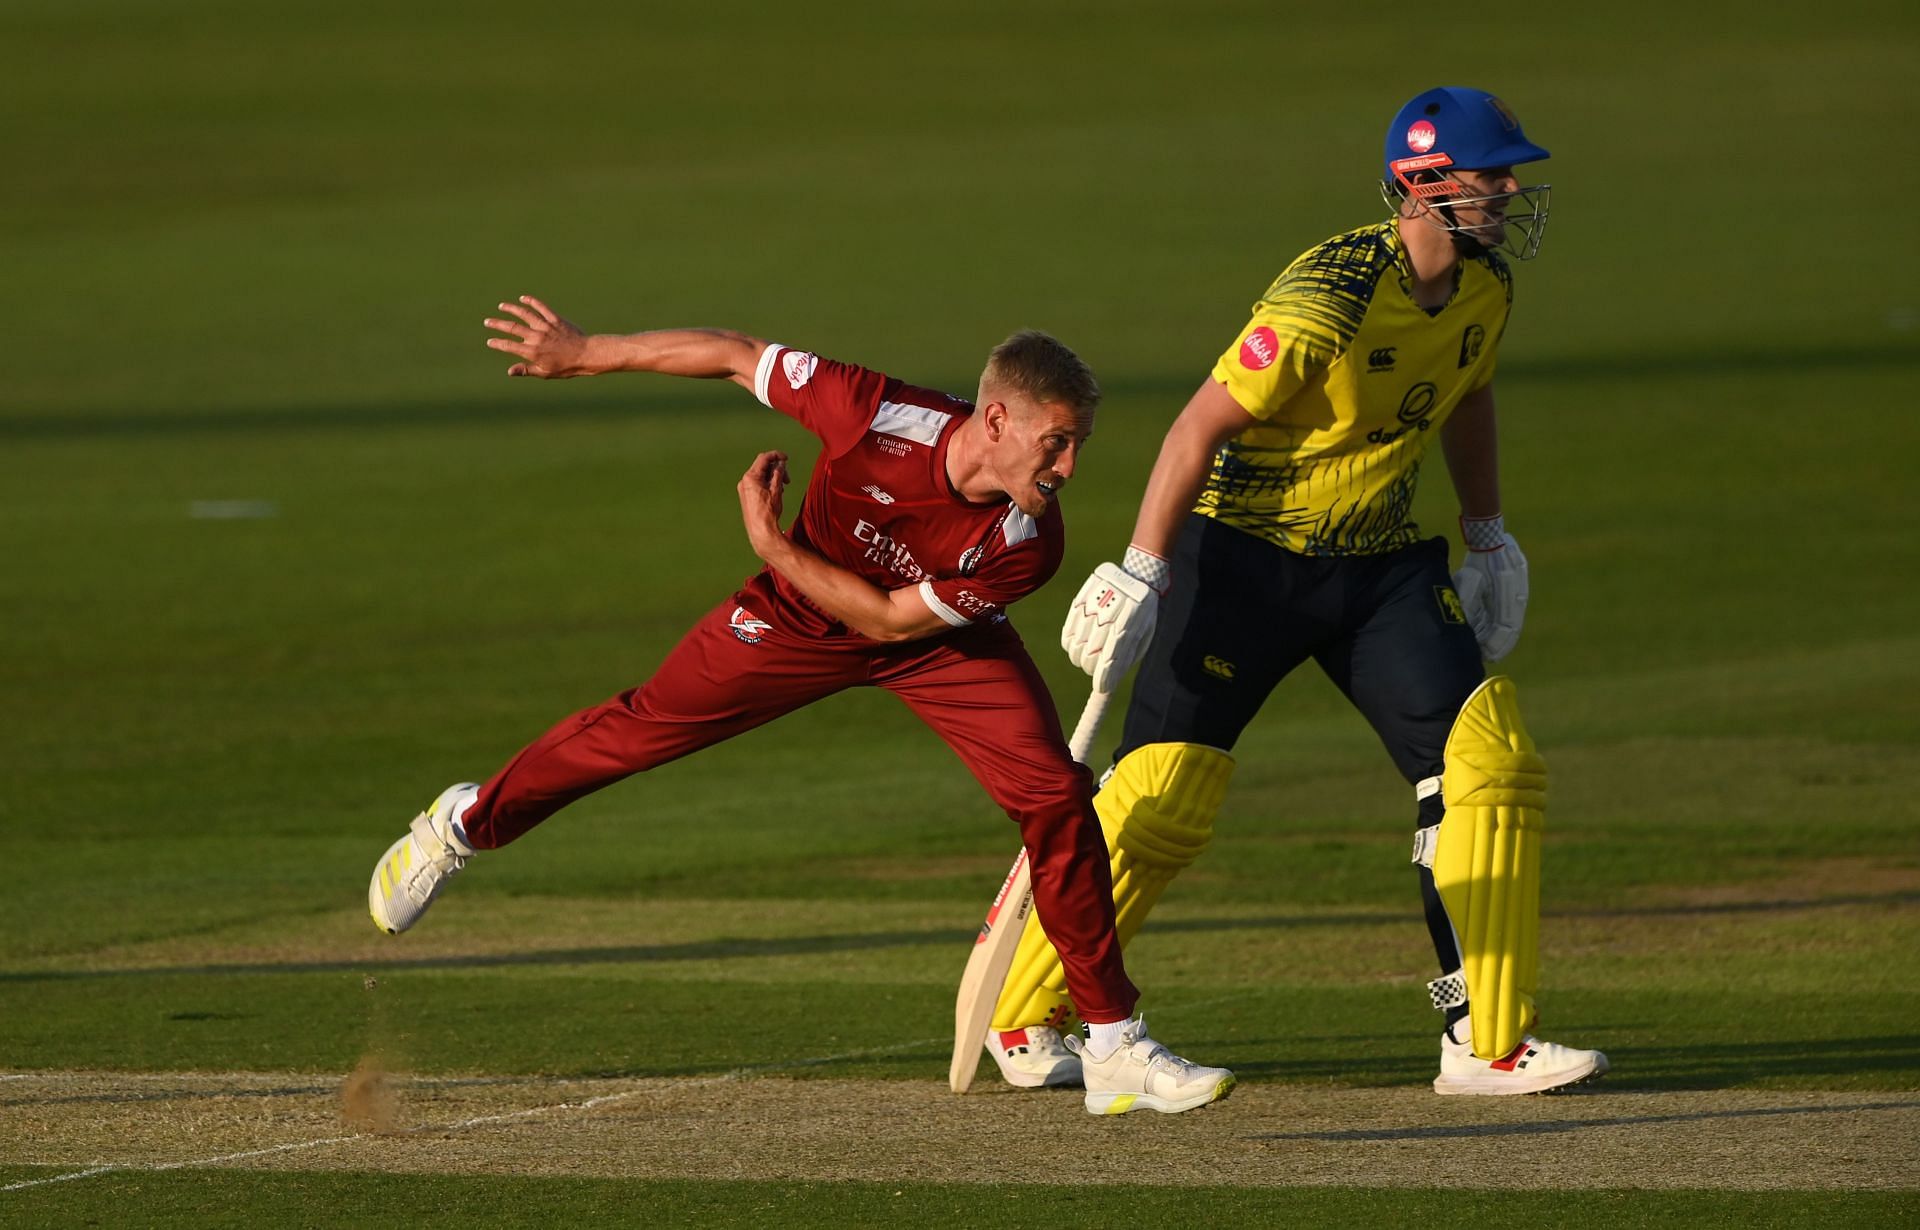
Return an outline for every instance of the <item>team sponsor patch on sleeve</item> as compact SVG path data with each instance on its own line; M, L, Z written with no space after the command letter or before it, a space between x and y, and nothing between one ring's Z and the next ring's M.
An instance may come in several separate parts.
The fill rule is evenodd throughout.
M818 358L814 353L788 350L780 358L780 364L791 388L797 391L809 382L817 368Z
M1243 338L1239 350L1239 359L1242 366L1249 370L1258 371L1266 369L1277 359L1279 349L1277 335L1271 327L1263 325L1252 330Z
M968 615L950 606L941 599L935 589L931 580L920 583L919 593L929 608L951 627L963 627L973 622Z

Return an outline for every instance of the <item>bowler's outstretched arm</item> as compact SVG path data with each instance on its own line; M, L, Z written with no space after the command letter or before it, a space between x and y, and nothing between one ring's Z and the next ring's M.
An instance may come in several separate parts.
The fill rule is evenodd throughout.
M499 308L506 316L485 319L484 326L507 336L488 338L487 346L520 358L508 370L508 375L558 379L622 372L650 372L696 378L727 378L749 390L754 387L754 373L766 342L734 331L715 329L677 329L624 334L587 334L532 295L521 295L517 302L501 302Z

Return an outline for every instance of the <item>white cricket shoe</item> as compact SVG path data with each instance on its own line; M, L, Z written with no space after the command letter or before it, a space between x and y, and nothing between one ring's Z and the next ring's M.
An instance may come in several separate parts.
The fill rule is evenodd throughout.
M1066 1038L1065 1045L1080 1057L1085 1090L1085 1108L1091 1114L1116 1115L1146 1108L1171 1114L1196 1108L1227 1097L1237 1081L1233 1073L1223 1068L1199 1066L1177 1056L1147 1036L1143 1017L1128 1022L1118 1047L1104 1059L1094 1059L1079 1038Z
M985 1041L986 1050L995 1060L1005 1081L1010 1085L1019 1088L1078 1086L1082 1084L1082 1059L1066 1046L1057 1030L1044 1024L1009 1031L988 1030Z
M410 830L390 847L377 865L368 890L371 918L380 929L393 935L407 930L418 920L452 876L462 870L475 851L456 837L450 820L469 805L479 789L476 783L460 783L446 789L411 823Z
M1607 1057L1601 1051L1580 1049L1542 1041L1527 1034L1513 1051L1498 1060L1484 1060L1474 1054L1470 1042L1455 1042L1449 1031L1442 1036L1441 1071L1432 1084L1436 1092L1445 1095L1501 1095L1543 1093L1564 1089L1600 1077L1610 1069Z

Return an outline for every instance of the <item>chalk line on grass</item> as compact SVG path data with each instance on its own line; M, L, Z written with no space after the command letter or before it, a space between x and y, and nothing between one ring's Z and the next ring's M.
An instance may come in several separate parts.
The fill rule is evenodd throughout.
M174 1162L107 1162L60 1175L0 1185L0 1193L9 1192L123 1172L160 1172L216 1166L263 1156L314 1149L365 1139L370 1133L358 1132ZM475 1117L444 1125L424 1125L392 1134L400 1136L456 1132L563 1111L586 1111L657 1091L658 1085L591 1097L581 1102L564 1102ZM870 1057L935 1044L940 1039L923 1039L825 1056L817 1056L791 1061L742 1066L716 1075L673 1081L666 1088L692 1088L737 1080L756 1075ZM0 1074L0 1079L21 1080L58 1074ZM127 1074L131 1076L157 1077L165 1074Z

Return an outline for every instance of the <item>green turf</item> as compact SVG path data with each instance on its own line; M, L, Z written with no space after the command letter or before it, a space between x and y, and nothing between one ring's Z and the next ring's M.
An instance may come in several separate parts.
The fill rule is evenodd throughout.
M1493 86L1553 151L1554 216L1542 259L1522 267L1499 379L1506 509L1535 576L1527 633L1508 665L1553 771L1545 1008L1571 1040L1606 1046L1629 1087L1911 1090L1919 1079L1920 586L1911 569L1920 257L1900 213L1920 174L1892 151L1912 124L1920 16L1891 0L1818 10L1771 1L1724 14L1644 1L1517 20L1413 23L1247 3L729 6L328 5L20 1L3 9L12 159L0 210L10 360L0 372L0 687L8 701L0 817L0 1068L341 1068L376 1047L423 1071L667 1074L862 1052L818 1074L938 1080L953 973L1013 841L948 751L886 696L860 692L594 797L464 878L423 933L380 947L360 904L373 857L446 781L483 775L557 718L640 680L686 626L753 569L730 487L756 449L808 450L805 434L732 389L632 378L548 386L506 382L478 323L500 297L532 290L591 328L728 324L967 392L985 350L1016 326L1048 327L1086 353L1109 393L1068 507L1072 536L1061 576L1015 614L1069 716L1086 686L1051 648L1060 611L1086 570L1121 547L1163 427L1284 260L1324 235L1370 220L1381 125L1401 99L1436 82ZM1410 804L1366 728L1324 680L1286 682L1247 735L1215 850L1184 879L1135 952L1157 1028L1250 1081L1414 1085L1432 1075L1426 963L1405 863ZM1070 1223L1199 1207L1218 1224L1484 1221L1497 1208L1543 1224L1860 1224L1912 1210L1897 1197L1566 1194L1454 1204L1423 1192L1134 1192L1090 1210L1074 1192L487 1181L445 1199L541 1221L615 1220L642 1198L690 1220L1004 1223L1007 1210ZM381 1204L390 1179L176 1174L89 1179L0 1198L0 1221L86 1221L138 1198L156 1223L271 1208L288 1224ZM448 1059L448 1044L482 1016L517 1026L486 1058ZM1436 458L1417 511L1442 532L1452 501Z
M60 1186L37 1189L19 1203L17 1226L93 1224L90 1219L120 1221L131 1199L154 1221L186 1220L208 1227L260 1225L257 1209L325 1209L324 1216L275 1218L273 1224L357 1224L390 1218L395 1202L406 1206L406 1224L422 1226L497 1226L608 1225L876 1226L931 1225L992 1228L1010 1224L1271 1226L1278 1225L1368 1225L1474 1229L1499 1220L1540 1227L1671 1227L1734 1223L1760 1227L1857 1227L1901 1224L1919 1209L1913 1196L1902 1193L1799 1194L1587 1191L1566 1193L1318 1188L1268 1190L1208 1187L1174 1190L1136 1186L1053 1188L1026 1185L980 1186L549 1179L536 1188L510 1180L474 1176L401 1179L375 1175L250 1175L176 1173L150 1177L115 1175L77 1185L85 1194L69 1196ZM33 1178L30 1172L0 1169L0 1179Z

